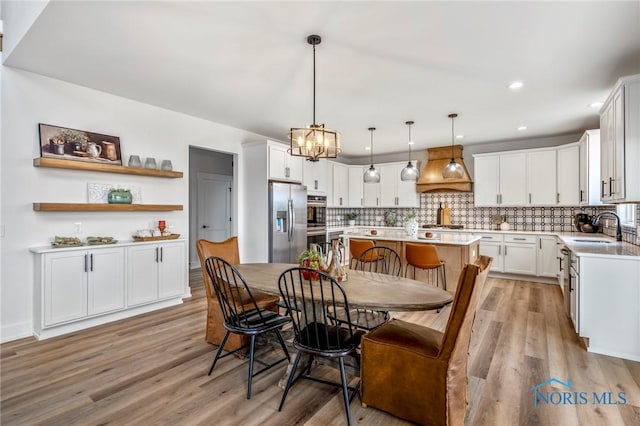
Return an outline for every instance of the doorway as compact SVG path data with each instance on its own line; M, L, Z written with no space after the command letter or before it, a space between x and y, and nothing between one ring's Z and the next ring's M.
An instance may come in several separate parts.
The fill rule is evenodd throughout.
M235 188L234 181L234 155L195 147L189 147L189 226L190 230L189 255L190 269L201 268L195 244L197 240L201 238L213 241L221 241L233 235L236 228Z

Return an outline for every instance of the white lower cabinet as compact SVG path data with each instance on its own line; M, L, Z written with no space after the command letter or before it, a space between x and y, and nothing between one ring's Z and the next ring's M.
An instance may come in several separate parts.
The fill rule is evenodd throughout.
M504 272L503 251L503 235L499 234L479 234L482 238L479 244L479 254L492 257L493 261L490 270L494 272Z
M150 302L168 297L184 294L184 244L165 243L156 245L134 246L127 248L129 261L127 275L128 286L127 293L127 306L133 306Z
M42 260L43 317L43 326L49 326L124 308L124 248L115 248L110 250L75 251L51 253L44 256Z
M558 253L557 255L558 249L557 238L554 236L538 236L537 255L537 276L556 278L559 274Z
M504 273L511 273L529 275L536 275L536 265L537 261L536 244L536 235L522 235L514 234L504 236Z
M36 275L34 294L34 333L38 338L50 337L81 329L179 303L184 295L189 293L186 283L187 275L187 265L185 241L181 240L158 244L128 243L96 247L89 249L78 247L53 249L49 247L31 249L35 253Z

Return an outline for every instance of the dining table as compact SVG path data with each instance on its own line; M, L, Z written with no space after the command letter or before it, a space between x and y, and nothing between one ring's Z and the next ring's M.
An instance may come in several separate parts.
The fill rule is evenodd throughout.
M448 292L425 283L408 278L372 272L347 269L347 279L340 283L345 292L350 307L385 311L424 311L442 308L452 302L452 295ZM278 281L281 273L290 268L300 266L296 264L276 263L246 263L235 266L250 288L273 294L279 294Z

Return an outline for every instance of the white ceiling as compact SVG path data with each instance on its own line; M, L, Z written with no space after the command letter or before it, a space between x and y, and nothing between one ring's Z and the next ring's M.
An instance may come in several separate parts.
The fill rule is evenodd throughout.
M450 112L457 112L456 132L466 135L456 143L471 144L576 133L599 126L598 108L589 108L590 103L604 100L619 76L640 73L640 1L627 2L189 2L177 1L73 2L51 1L4 64L283 140L290 127L307 126L312 120L312 47L306 43L307 34L320 34L324 40L317 48L317 122L342 132L344 156L368 155L369 126L378 127L374 141L375 154L406 151L408 136L405 120L413 120L414 150L451 143ZM524 81L524 87L516 92L506 88L514 79ZM526 124L524 133L515 129Z

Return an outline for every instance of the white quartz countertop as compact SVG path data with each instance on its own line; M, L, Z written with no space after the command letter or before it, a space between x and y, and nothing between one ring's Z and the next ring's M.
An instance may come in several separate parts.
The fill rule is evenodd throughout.
M431 232L437 238L433 240L421 239L413 239L407 236L402 227L378 227L356 226L352 227L344 226L342 227L329 228L329 231L344 231L341 236L354 238L405 241L456 244L445 240L451 236L453 241L466 235L475 237L475 239L467 240L466 245L480 238L480 234L510 234L552 236L559 237L564 244L578 256L603 257L617 257L622 256L640 259L640 247L626 242L617 242L615 239L599 233L561 232L498 230L478 229L420 228L418 235L422 235L426 232ZM369 232L375 228L379 235L371 236ZM458 239L458 244L465 244L464 239ZM606 242L589 241L593 239Z
M180 238L176 239L170 239L147 241L121 240L111 244L88 244L84 242L80 245L75 246L53 247L52 245L32 247L28 249L34 253L39 254L51 252L73 251L82 250L90 250L98 248L113 247L134 246L156 244L162 244L176 242L183 242L188 241L184 238Z
M481 240L481 236L477 236L468 234L460 234L429 232L433 233L431 237L425 237L425 231L419 231L417 238L409 236L404 230L396 229L390 230L386 228L384 230L376 228L377 234L373 236L369 231L365 232L349 233L339 235L345 238L368 239L373 240L400 241L418 243L458 245L468 245Z

